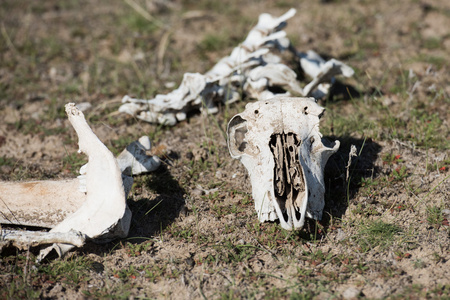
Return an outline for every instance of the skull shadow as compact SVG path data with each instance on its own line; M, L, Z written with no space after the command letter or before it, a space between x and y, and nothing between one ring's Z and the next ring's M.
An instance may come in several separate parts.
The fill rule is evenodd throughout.
M340 140L341 144L340 148L329 160L325 169L325 182L326 188L324 213L321 223L326 227L330 225L331 218L341 218L346 212L350 203L355 200L355 196L361 187L363 179L367 178L376 177L380 171L378 167L374 164L381 149L381 146L369 138L361 139L343 136L339 137L335 136L328 136L327 139L334 140ZM350 166L348 166L350 153L350 149L352 145L356 146L358 155L352 157Z

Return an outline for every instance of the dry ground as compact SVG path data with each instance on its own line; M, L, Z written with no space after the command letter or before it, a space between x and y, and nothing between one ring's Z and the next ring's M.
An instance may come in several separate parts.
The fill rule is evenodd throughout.
M38 265L34 264L35 251L3 250L0 263L0 298L119 298L136 297L182 299L281 298L450 298L450 172L450 2L443 0L409 1L205 1L176 0L172 1L6 1L0 3L0 175L2 180L19 180L73 177L85 158L77 154L76 136L65 117L63 107L66 102L88 102L93 105L86 113L88 120L101 140L116 153L137 137L146 134L151 137L157 154L165 160L163 166L153 174L138 177L128 202L134 213L130 238L104 245L89 244L64 258ZM286 232L276 223L259 224L254 209L248 177L242 165L229 157L223 132L229 119L244 108L247 98L232 106L224 106L216 116L205 116L194 112L189 120L170 128L147 124L116 112L124 94L146 98L170 91L166 83L179 83L184 72L204 72L242 40L263 11L279 16L291 7L299 10L286 29L293 44L301 51L313 49L325 56L340 59L355 69L355 77L340 83L329 98L320 102L327 110L320 128L327 138L341 140L341 150L329 160L326 172L326 206L322 222L310 221L300 232ZM359 156L353 159L347 173L348 154L351 144L357 145ZM286 61L296 69L296 64L287 56Z

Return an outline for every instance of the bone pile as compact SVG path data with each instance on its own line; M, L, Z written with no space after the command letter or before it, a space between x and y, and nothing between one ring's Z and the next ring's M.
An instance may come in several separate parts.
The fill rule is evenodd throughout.
M286 32L282 29L287 25L286 21L295 15L296 9L292 9L277 18L265 13L260 15L257 25L250 31L247 37L240 45L233 49L230 55L223 58L209 71L205 74L195 73L185 73L182 81L178 88L166 95L159 94L154 98L149 100L132 98L126 95L123 99L119 111L132 115L139 119L152 123L174 125L179 121L185 120L188 112L196 109L204 110L209 113L217 113L219 103L232 103L240 99L242 91L249 98L260 100L269 99L276 95L291 96L311 96L317 99L326 96L335 80L335 76L351 77L354 72L352 68L337 60L333 59L326 61L315 52L311 50L305 53L297 51L286 36ZM281 62L281 58L275 53L275 49L281 51L290 50L298 60L303 71L311 81L302 87L294 70ZM281 94L275 94L273 87L283 91Z

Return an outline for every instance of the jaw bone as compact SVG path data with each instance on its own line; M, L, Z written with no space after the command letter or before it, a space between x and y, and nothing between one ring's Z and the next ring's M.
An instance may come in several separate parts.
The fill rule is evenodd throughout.
M80 168L80 175L74 179L35 181L13 182L6 182L0 181L0 223L34 227L53 228L71 214L80 208L86 200L87 186L87 163ZM122 174L122 179L126 196L133 185L133 178L129 175L137 175L150 172L155 170L160 166L161 162L157 156L150 156L145 153L151 149L150 139L146 135L131 143L120 153L116 159Z
M49 232L6 230L0 230L0 251L3 246L12 244L20 248L49 244L54 244L40 252L39 260L43 258L53 249L61 256L75 246L81 247L87 239L103 240L127 236L131 219L131 212L126 205L126 196L131 188L133 180L130 176L152 171L158 168L160 164L159 158L155 156L147 156L145 152L151 148L150 140L145 136L127 146L116 160L113 155L91 130L82 113L73 103L65 105L69 120L76 131L79 139L79 151L89 155L89 162L81 168L79 179L20 182L0 182L0 223L11 224L22 226L35 226L53 229Z
M306 216L316 219L321 219L324 205L324 168L329 157L338 150L340 144L337 140L332 147L325 146L319 131L319 120L325 110L311 98L295 98L279 96L265 101L259 101L247 104L244 112L233 117L228 124L228 145L231 156L241 161L248 171L252 186L252 194L255 202L255 206L260 222L280 220L281 227L288 230L303 228Z
M90 238L94 238L108 234L117 237L127 237L131 219L131 213L126 204L126 196L122 179L122 173L114 156L93 132L87 123L82 112L76 108L75 104L70 103L66 105L66 113L79 138L79 152L85 153L89 158L86 170L86 200L79 209L53 228L50 232L68 232L72 230L78 231ZM53 248L61 255L75 246L69 244L55 244L41 251L38 259L43 259ZM79 193L79 190L73 192Z

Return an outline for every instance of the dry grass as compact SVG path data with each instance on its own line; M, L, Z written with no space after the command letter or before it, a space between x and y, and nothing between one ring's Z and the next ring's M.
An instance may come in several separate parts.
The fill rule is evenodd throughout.
M64 117L63 106L67 101L89 102L94 106L86 114L97 135L115 152L140 135L148 134L164 160L164 166L154 173L137 178L128 202L133 212L132 230L128 239L101 245L91 243L62 259L37 265L34 261L36 251L3 250L0 265L0 298L126 298L130 297L187 299L282 298L296 299L357 297L401 299L406 298L450 298L449 272L450 266L449 219L450 79L449 6L445 0L422 3L414 1L328 1L301 3L294 1L241 2L237 1L130 1L93 1L5 1L0 8L0 152L1 179L8 180L35 178L58 178L72 176L84 157L72 155L77 150L76 137ZM340 151L329 160L326 172L326 205L322 222L309 221L302 231L288 233L276 223L259 224L254 211L250 184L244 168L229 157L223 133L229 119L244 108L246 99L235 105L222 107L217 116L193 115L189 120L171 128L146 124L115 112L124 94L143 98L170 91L164 84L168 82L179 83L184 72L204 72L242 40L261 12L280 14L292 6L298 8L297 15L289 22L288 35L299 50L313 49L326 56L339 58L356 70L355 78L337 85L332 97L321 102L327 109L321 128L325 136L342 141ZM345 169L351 144L357 147L358 156L353 158L347 177Z

